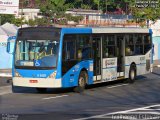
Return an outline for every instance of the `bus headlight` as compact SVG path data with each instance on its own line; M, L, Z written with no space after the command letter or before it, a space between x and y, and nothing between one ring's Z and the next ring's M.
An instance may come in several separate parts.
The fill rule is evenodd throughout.
M21 77L19 73L15 70L15 77Z
M55 78L56 76L56 72L54 72L48 77L51 78Z

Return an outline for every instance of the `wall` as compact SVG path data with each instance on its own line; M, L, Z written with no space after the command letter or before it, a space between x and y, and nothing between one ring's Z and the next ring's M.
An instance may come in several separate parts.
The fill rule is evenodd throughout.
M160 65L160 20L158 20L155 22L150 21L150 28L152 29L153 35L152 33L152 38L154 46L154 56L153 54L154 65Z
M0 69L11 69L12 67L12 59L13 55L12 54L8 54L6 50L7 48L7 42L8 36L0 36ZM12 45L11 49L15 48L14 47L14 42L11 43ZM14 38L15 40L15 37Z

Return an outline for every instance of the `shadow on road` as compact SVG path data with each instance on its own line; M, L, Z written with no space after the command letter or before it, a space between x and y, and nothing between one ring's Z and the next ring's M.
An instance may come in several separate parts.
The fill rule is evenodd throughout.
M160 73L153 72L151 73L159 76L160 76Z
M15 90L16 88L16 93L29 93L33 94L31 93L36 94L34 93L43 94L62 94L75 92L73 90L73 87L69 88L56 88L50 89L52 88L46 89L48 90L44 93L40 93L35 89L37 88L22 87L16 87ZM124 84L128 83L127 80L128 79L124 79L122 80L112 81L101 83L96 84L92 85L90 85L86 86L86 92L87 90L91 91L95 91L97 87L98 88L110 87L111 86ZM136 81L138 81L147 78L144 76L138 76Z

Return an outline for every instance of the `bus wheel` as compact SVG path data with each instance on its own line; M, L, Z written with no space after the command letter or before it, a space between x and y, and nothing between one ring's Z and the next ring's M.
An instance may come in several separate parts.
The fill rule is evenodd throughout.
M86 72L84 71L82 71L79 76L78 83L78 87L77 85L74 89L74 91L78 93L82 93L84 91L86 84L86 83L88 76Z
M13 82L12 85L12 93L17 93L20 92L16 89L18 89L18 87L13 85Z
M48 88L36 88L36 90L40 93L46 93L47 89Z
M128 82L130 83L134 83L136 78L136 66L135 65L131 65L129 73L129 78Z

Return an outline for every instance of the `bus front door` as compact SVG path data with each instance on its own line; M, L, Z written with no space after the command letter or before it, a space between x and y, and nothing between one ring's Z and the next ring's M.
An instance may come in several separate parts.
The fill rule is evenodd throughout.
M102 80L101 79L101 37L93 37L93 56L94 62L93 60L94 64L94 76L93 80L96 81Z

